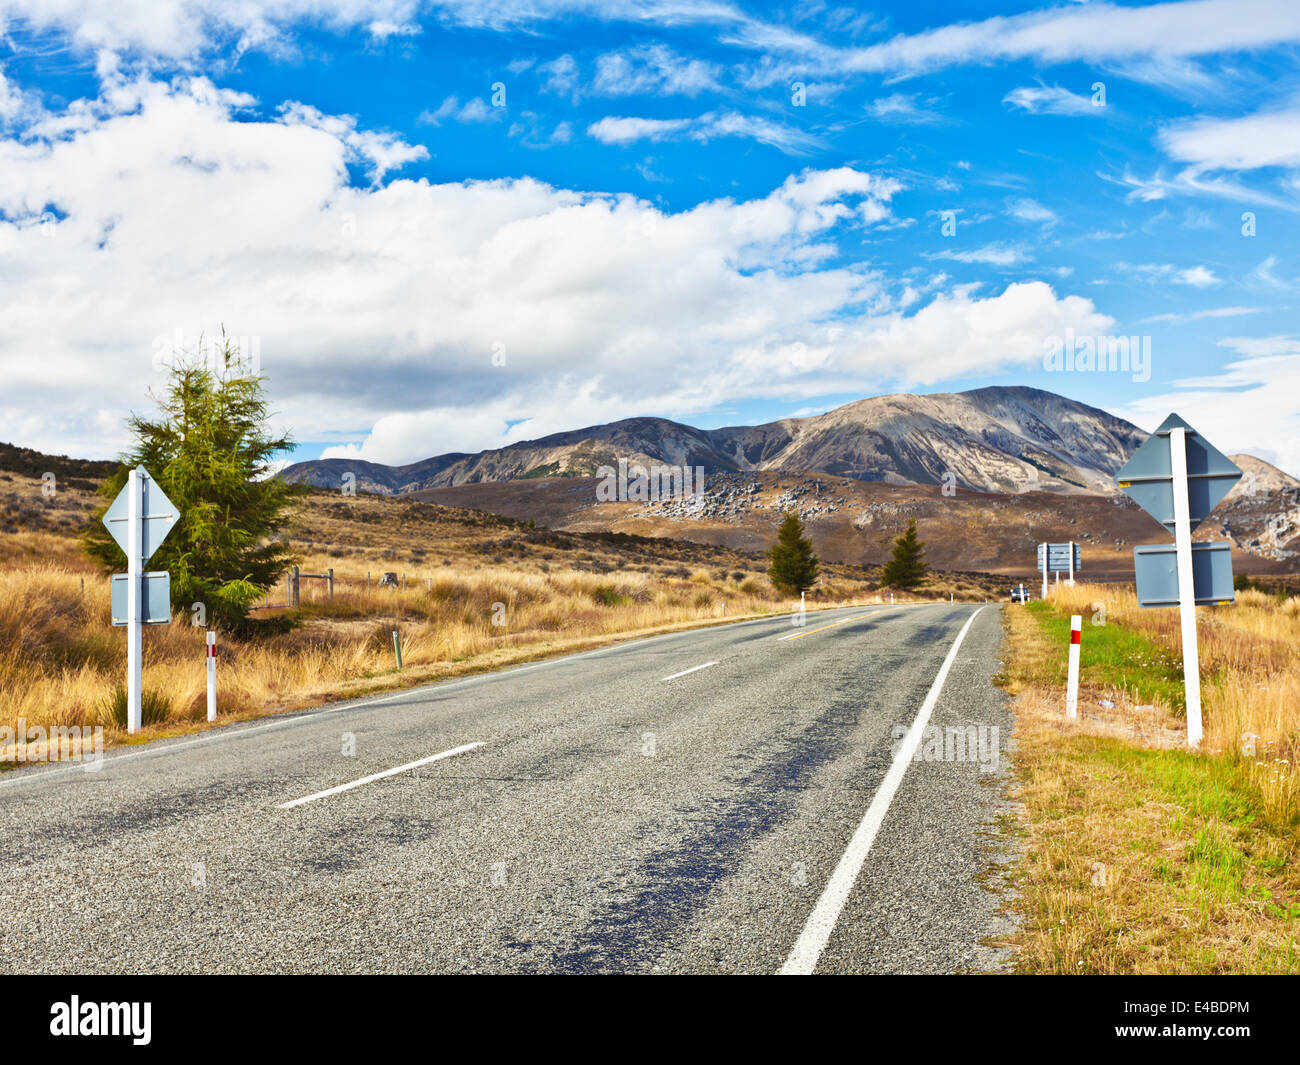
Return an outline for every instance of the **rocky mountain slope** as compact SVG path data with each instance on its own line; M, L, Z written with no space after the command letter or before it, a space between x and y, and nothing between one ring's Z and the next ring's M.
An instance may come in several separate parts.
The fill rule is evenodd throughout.
M448 454L397 468L345 458L298 463L280 473L287 480L336 489L350 471L360 491L399 493L534 477L593 476L598 468L624 458L631 463L703 466L708 473L765 471L822 473L862 481L956 486L994 492L1113 492L1113 474L1148 434L1120 418L1050 392L1022 387L990 387L960 393L876 396L813 417L784 419L763 425L701 430L662 418L637 418L583 428L476 454Z
M415 498L448 506L478 509L556 529L612 532L690 540L759 553L770 545L784 513L798 511L821 557L845 563L878 564L888 558L894 539L915 518L933 563L942 569L987 571L1033 581L1036 545L1044 540L1080 542L1089 580L1132 580L1133 545L1168 539L1157 523L1123 493L979 492L960 488L947 495L942 487L863 481L818 474L726 472L707 476L703 495L639 502L601 502L595 478L544 478L471 484L420 491ZM1245 470L1259 462L1258 477L1276 482L1276 487L1257 487L1253 495L1235 490L1193 534L1196 540L1228 540L1234 545L1234 572L1256 575L1300 572L1300 482L1249 456L1232 456Z

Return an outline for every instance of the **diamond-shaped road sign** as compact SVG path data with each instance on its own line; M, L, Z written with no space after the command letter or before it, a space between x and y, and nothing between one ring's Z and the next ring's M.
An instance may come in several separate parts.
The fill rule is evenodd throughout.
M1142 608L1178 606L1180 601L1175 543L1134 546L1135 577L1139 604ZM1201 542L1191 544L1194 597L1196 605L1229 605L1235 601L1230 542Z
M1210 513L1242 475L1242 471L1172 412L1116 476L1117 485L1174 535L1174 543L1137 546L1134 553L1136 583L1141 607L1179 607L1188 746L1196 748L1203 738L1196 611L1197 604L1226 604L1233 601L1230 543L1192 544L1191 531Z
M147 561L161 544L180 517L176 508L153 479L141 469L142 524L141 562ZM125 553L129 552L128 537L129 484L121 490L108 509L102 520L107 529Z
M1136 452L1116 476L1117 485L1167 529L1172 531L1174 523L1174 494L1170 446L1170 430L1178 426L1186 429L1187 477L1190 527L1194 529L1226 495L1242 474L1241 470L1175 414L1171 414Z

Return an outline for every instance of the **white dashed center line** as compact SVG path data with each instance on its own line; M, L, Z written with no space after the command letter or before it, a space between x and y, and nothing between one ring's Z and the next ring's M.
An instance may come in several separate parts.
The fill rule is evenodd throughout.
M662 679L664 681L675 679L686 675L718 664L716 660L678 672Z
M423 765L467 752L484 745L482 741L471 743L368 776L352 782L330 788L295 800L277 805L278 809L290 809L326 797L350 790L368 783L404 772Z

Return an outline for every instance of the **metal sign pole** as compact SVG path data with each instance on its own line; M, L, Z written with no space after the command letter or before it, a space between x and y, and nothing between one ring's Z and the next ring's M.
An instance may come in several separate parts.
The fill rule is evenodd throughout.
M1069 558L1069 568L1067 586L1073 587L1075 582L1074 577L1074 542L1069 542L1068 546Z
M1042 545L1043 555L1042 584L1042 599L1046 601L1048 594L1048 557L1049 545L1045 543Z
M1174 527L1186 705L1188 743L1190 747L1198 747L1203 736L1201 709L1198 650L1193 573L1186 442L1186 428L1175 427L1170 430L1170 459L1173 493Z
M143 470L138 468L129 471L128 478L127 623L127 733L135 733L141 728L142 648L142 556Z

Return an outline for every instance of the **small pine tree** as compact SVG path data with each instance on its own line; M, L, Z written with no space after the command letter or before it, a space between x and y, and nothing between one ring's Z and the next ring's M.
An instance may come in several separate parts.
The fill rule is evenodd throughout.
M812 588L818 578L819 562L810 540L804 534L804 525L796 512L790 511L779 528L777 542L766 552L770 562L768 575L776 589L783 594L797 595Z
M187 611L194 602L204 603L213 622L237 629L248 623L248 607L265 592L294 560L285 542L279 538L291 500L300 490L270 475L273 457L292 447L293 439L268 432L269 412L261 377L249 371L228 339L223 344L213 367L201 354L181 358L172 368L164 394L157 398L160 416L156 420L133 414L128 423L136 442L122 457L120 468L100 486L106 500L83 537L84 550L108 571L124 568L125 556L100 521L108 504L127 482L128 469L143 465L181 513L180 521L150 560L148 568L169 571L173 611Z
M881 584L885 586L900 589L913 589L924 583L930 567L925 560L925 544L918 538L915 520L913 518L904 534L896 539L892 557L883 568Z

